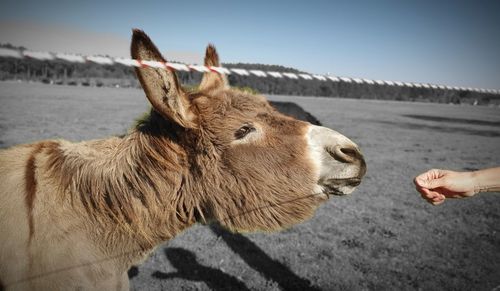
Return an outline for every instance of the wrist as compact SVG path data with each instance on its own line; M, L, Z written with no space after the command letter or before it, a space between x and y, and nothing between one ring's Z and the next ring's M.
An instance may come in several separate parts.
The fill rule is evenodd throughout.
M471 182L473 186L473 190L474 194L477 194L483 190L481 185L480 176L480 171L472 171L471 173L470 171L470 176Z
M471 172L471 177L473 177L474 189L475 194L481 192L500 191L500 171L498 171L499 167L495 169L485 169Z

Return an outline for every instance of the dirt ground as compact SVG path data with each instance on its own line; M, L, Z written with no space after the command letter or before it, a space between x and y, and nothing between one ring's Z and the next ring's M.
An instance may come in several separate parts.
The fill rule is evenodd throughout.
M130 271L132 289L137 290L491 290L500 285L500 194L481 194L468 200L450 200L437 207L424 202L413 187L412 178L422 171L435 167L463 170L471 170L500 164L500 108L494 108L437 104L279 96L270 96L271 100L295 102L314 115L322 124L345 134L360 146L367 160L368 172L360 187L350 196L332 198L320 208L311 220L279 233L269 234L230 234L218 227L197 225L161 246L144 264ZM142 92L134 89L91 88L9 83L0 83L0 147L49 138L63 138L76 141L122 134L148 106Z

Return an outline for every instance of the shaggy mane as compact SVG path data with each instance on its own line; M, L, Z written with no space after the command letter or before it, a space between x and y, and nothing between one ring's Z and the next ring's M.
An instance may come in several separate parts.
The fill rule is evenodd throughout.
M153 110L148 116L138 123L136 129L125 137L91 141L77 144L62 143L48 150L50 174L59 179L62 193L69 192L72 203L81 203L91 219L101 224L118 223L122 230L137 237L142 241L147 243L144 247L150 246L158 239L165 240L173 237L180 227L194 223L195 211L201 212L198 204L179 192L184 182L187 160L185 151L176 144L178 128L172 123L161 122L163 118ZM164 228L158 229L158 219L162 219ZM156 213L158 217L151 218L149 213ZM82 152L86 152L83 159Z

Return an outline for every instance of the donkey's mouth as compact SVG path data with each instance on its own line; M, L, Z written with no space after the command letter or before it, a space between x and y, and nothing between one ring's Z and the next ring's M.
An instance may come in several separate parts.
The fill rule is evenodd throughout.
M361 184L361 179L357 177L350 178L343 178L329 179L321 183L323 187L325 194L332 195L341 196L349 194L353 192L357 186Z

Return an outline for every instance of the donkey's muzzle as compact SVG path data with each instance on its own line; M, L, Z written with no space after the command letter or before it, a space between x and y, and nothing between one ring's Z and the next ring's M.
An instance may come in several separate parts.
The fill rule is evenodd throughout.
M366 162L361 152L356 144L340 133L324 127L315 126L311 126L309 133L309 141L312 157L319 170L319 174L318 183L323 189L326 194L337 195L345 195L353 192L356 187L360 185L362 179L366 172Z

